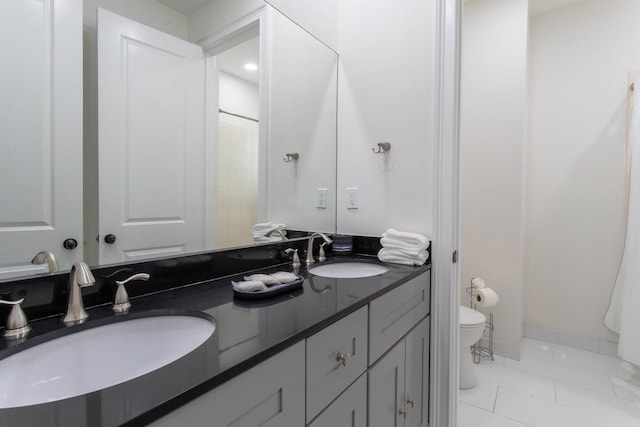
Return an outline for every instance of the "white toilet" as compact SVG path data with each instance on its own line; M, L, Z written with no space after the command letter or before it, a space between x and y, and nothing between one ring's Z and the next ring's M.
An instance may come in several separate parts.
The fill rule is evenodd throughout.
M477 382L477 378L475 374L475 369L470 348L474 344L480 339L484 331L486 318L484 314L470 308L464 306L460 306L459 314L460 322L460 339L459 372L459 389L470 389L476 386Z

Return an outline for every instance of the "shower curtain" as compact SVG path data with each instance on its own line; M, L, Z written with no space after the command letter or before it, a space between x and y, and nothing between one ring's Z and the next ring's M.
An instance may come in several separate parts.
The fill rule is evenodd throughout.
M607 327L620 335L618 353L621 358L640 367L640 77L636 77L634 82L633 111L629 133L630 155L629 189L627 227L624 251L611 299L610 305L605 317L604 322Z

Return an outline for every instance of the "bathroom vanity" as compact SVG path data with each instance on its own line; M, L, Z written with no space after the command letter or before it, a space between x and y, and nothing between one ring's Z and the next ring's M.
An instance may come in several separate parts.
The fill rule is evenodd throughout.
M131 309L124 315L113 314L110 302L94 305L101 295L112 302L110 278L116 267L96 269L97 295L85 295L89 316L86 323L65 328L57 315L32 321L33 331L25 342L11 347L2 339L0 361L23 349L59 336L110 323L153 316L180 315L206 316L215 319L216 329L211 337L184 357L146 374L101 390L52 402L0 410L0 424L4 426L38 425L99 426L128 425L230 425L235 422L243 425L263 425L268 419L275 425L335 425L346 417L360 425L428 425L430 266L414 267L386 264L387 272L378 276L346 279L314 276L302 268L299 274L306 278L301 289L269 299L246 301L233 296L230 280L240 280L249 272L291 271L291 264L279 256L281 249L277 244L262 247L203 254L126 266L129 272L150 272L152 280L130 285ZM198 262L218 266L223 277L199 281L193 274L182 284L176 271L198 271ZM377 263L377 258L369 256L331 258L327 263L350 260ZM25 283L0 283L0 288L23 294ZM27 304L26 313L34 320L36 311ZM78 354L77 363L92 363ZM158 278L164 268L170 277ZM53 289L53 302L60 298Z

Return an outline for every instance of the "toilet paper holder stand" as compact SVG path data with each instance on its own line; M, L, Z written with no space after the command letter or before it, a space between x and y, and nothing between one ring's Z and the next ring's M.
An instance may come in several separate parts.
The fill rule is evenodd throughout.
M489 313L488 319L485 323L485 329L482 338L471 347L474 363L478 365L483 357L490 357L492 361L494 360L493 345L493 338L494 326L493 313ZM470 308L476 310L474 287L466 287L466 291L470 297ZM485 335L488 335L488 344L485 346L481 344Z

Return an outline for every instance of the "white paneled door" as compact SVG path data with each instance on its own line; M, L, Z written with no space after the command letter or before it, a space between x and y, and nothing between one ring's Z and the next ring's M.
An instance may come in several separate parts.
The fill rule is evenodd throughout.
M46 266L34 266L29 263L39 250L49 250L54 254L61 269L68 269L74 261L82 259L82 0L22 0L18 1L0 1L0 126L1 151L0 158L0 279L8 277L47 271ZM70 249L64 249L63 242L68 239Z
M204 210L205 109L204 62L202 49L198 46L104 10L98 9L99 135L99 264L179 254L205 249Z

